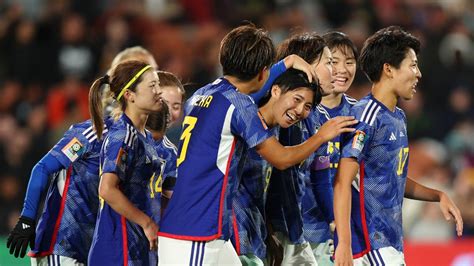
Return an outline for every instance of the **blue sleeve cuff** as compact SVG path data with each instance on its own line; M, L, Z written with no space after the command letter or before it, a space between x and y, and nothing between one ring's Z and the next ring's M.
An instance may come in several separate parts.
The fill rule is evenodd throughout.
M284 59L282 59L271 67L269 77L264 85L258 92L249 95L254 99L254 103L258 103L265 95L270 89L271 88L274 81L282 74L287 70L285 65L284 63Z

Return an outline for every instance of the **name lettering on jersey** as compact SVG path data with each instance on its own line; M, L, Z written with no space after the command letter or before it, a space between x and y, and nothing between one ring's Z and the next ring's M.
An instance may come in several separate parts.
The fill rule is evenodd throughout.
M356 150L362 151L363 148L365 143L365 139L366 134L363 131L357 130L355 135L353 139L352 146L353 149L358 149Z
M71 162L74 162L79 156L82 153L83 149L83 145L75 136L67 145L63 147L62 151Z
M207 108L209 107L213 99L213 96L211 95L198 95L194 96L191 104L194 106L202 107Z
M390 141L395 141L397 139L394 133L392 132L389 138Z

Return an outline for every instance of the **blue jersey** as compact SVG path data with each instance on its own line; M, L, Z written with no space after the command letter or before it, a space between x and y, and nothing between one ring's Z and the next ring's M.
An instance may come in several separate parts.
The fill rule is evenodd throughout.
M155 142L155 148L157 152L159 159L161 162L161 169L160 174L151 179L149 184L150 188L151 209L150 213L152 218L156 224L160 225L161 213L161 194L163 190L173 190L173 187L164 187L165 182L173 178L175 179L177 175L176 161L177 159L177 149L175 145L165 136L160 140Z
M97 137L90 120L73 125L63 137L49 152L61 165L63 169L55 173L46 196L43 212L39 220L36 231L35 247L29 252L29 256L36 257L41 257L53 254L73 258L82 263L86 263L95 225L98 207L99 161L99 153L102 143ZM105 120L104 136L107 136L107 126L111 124L111 120Z
M328 187L330 187L329 157L327 152L329 144L325 143L316 150L308 160L309 162L305 167L300 169L306 181L301 205L301 209L303 221L303 231L304 239L311 243L322 243L331 238L329 224L333 219L332 202L332 194ZM321 105L318 105L304 121L304 127L302 127L303 140L306 140L317 132L322 125L330 118Z
M231 228L230 221L234 188L243 171L244 159L247 150L256 146L271 136L264 128L257 114L257 107L249 96L238 92L236 88L225 79L221 78L200 89L185 103L185 115L177 162L178 168L178 176L172 197L161 221L160 236L189 240L206 241L217 239L229 239Z
M139 209L150 215L149 183L160 171L160 162L154 146L154 142L150 133L146 131L145 135L139 133L127 116L123 114L111 127L100 152L101 168L101 173L113 173L117 175L120 181L120 189L127 199ZM149 243L142 229L139 225L129 221L110 207L105 201L101 200L93 240L88 259L88 264L93 265L149 265Z
M316 163L322 158L327 160L326 146L322 145L308 158L300 164L281 171L274 169L270 183L268 195L268 216L270 220L274 231L281 232L288 236L289 240L293 243L302 243L306 241L316 242L314 238L321 238L320 227L324 224L324 232L328 231L328 226L324 219L322 212L319 209L313 190L316 186L318 182L312 180L310 173L312 168L321 170L328 169L328 165ZM316 133L321 125L321 121L328 119L315 107L306 119L286 129L281 129L279 139L282 144L288 146L296 145L301 143ZM324 173L327 178L328 173L326 170ZM323 236L328 238L329 234Z
M328 108L322 105L318 106L327 114L329 118L333 118L339 116L348 116L353 105L357 103L357 101L351 97L345 94L343 94L340 105L334 108ZM337 170L340 158L341 143L340 143L341 135L339 135L328 143L328 153L330 157L330 172L331 182L333 185L334 180Z
M242 255L253 254L262 259L266 258L266 248L265 241L267 234L265 219L265 211L266 193L272 171L272 166L257 153L255 149L251 149L247 160L244 169L242 176L237 186L237 191L234 198L233 205L234 210L232 214L234 230L231 240L236 250L238 255ZM270 131L277 133L278 127Z
M352 250L355 258L362 256L371 250L391 246L401 252L403 251L402 213L402 203L405 189L408 160L408 145L405 114L402 110L396 107L394 113L372 96L368 95L353 107L350 114L360 121L356 127L356 131L346 136L343 141L342 158L356 158L360 165L358 182L353 182L352 195L351 227L352 235Z

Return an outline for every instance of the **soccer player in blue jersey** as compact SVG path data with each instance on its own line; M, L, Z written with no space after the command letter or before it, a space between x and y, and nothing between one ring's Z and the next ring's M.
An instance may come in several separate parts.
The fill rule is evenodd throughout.
M96 220L99 200L98 195L99 154L103 139L106 135L109 127L112 123L112 119L106 116L102 138L98 138L90 120L72 125L59 142L33 168L29 182L23 210L18 223L10 235L7 244L11 253L23 257L29 244L32 250L28 255L32 257L32 265L54 264L69 265L85 265L91 243ZM141 47L132 47L120 52L114 59L112 65L117 65L119 62L132 59L142 60L156 66L156 62L150 53ZM107 103L108 76L105 76L99 85L102 92L102 99ZM46 200L37 226L35 226L41 195L47 191ZM50 182L49 190L46 185ZM106 105L106 109L112 106Z
M159 157L162 162L162 166L160 174L150 183L150 187L151 191L150 195L153 200L154 198L154 207L151 214L154 221L158 224L161 218L162 211L166 207L167 203L171 197L175 182L176 182L177 172L176 162L177 158L177 147L169 140L165 134L169 124L171 123L171 115L167 104L163 104L162 110L151 114L150 115L146 125L147 129L150 130L155 141L156 149ZM164 86L182 88L183 86L177 77L172 73L164 71L157 71L160 82L160 87Z
M337 236L336 240L335 265L405 265L403 252L402 211L403 197L420 200L440 202L440 208L447 220L455 219L458 237L462 234L463 223L459 210L447 195L443 192L428 188L407 177L409 151L406 124L406 117L403 111L396 106L398 98L411 99L416 91L416 86L422 75L418 67L417 54L420 48L420 41L409 33L396 26L391 26L378 31L366 40L360 56L360 66L372 83L371 93L354 105L350 113L360 120L356 131L343 138L341 159L335 182L334 193L334 210Z
M310 243L323 243L330 239L329 224L317 201L328 197L313 193L314 186L329 179L327 156L327 146L325 142L314 154L303 163L283 171L275 170L269 188L269 195L267 206L268 214L274 234L278 241L283 247L283 259L282 264L316 264L316 260L311 249ZM323 38L313 33L306 33L292 36L281 44L279 48L279 58L294 53L311 63L315 69L321 85L323 95L331 94L334 88L333 77L332 55ZM313 108L308 118L287 129L282 129L280 133L280 141L286 145L295 145L309 138L316 133L329 118L317 108ZM310 179L310 169L317 170L325 175ZM322 158L322 163L317 163Z
M356 62L358 54L357 49L347 35L341 32L331 31L322 36L326 44L331 51L332 55L334 88L332 92L322 97L321 104L316 107L320 115L320 122L323 123L330 118L349 115L350 110L357 101L346 94L354 79L356 71ZM324 233L324 238L319 239L319 243L310 242L316 259L319 265L333 265L332 256L334 251L333 240L333 235L335 226L334 222L333 203L333 184L340 157L340 135L327 143L327 153L329 160L328 168L318 170L314 169L311 170L312 180L316 180L314 190L309 192L308 196L313 192L314 195L318 195L319 201L318 200L319 208L323 210L324 218L329 225L330 234ZM305 230L308 239L315 238L310 236L313 232L310 230ZM322 224L319 228L327 230L327 224Z
M271 164L281 169L288 167L302 161L323 143L340 133L353 131L347 127L356 122L349 117L340 118L332 121L317 134L301 145L292 147L281 146L276 138L264 128L258 115L257 107L248 95L259 90L267 79L269 68L274 58L275 53L272 41L264 31L253 26L248 25L236 28L227 34L221 42L220 59L224 76L198 90L186 103L183 127L177 162L178 176L173 195L163 216L159 236L159 263L164 265L169 264L208 264L212 265L231 264L240 265L240 261L230 243L232 199L236 182L242 173L245 153L250 148L255 148L260 155ZM297 119L287 112L284 119L292 121Z
M355 45L346 34L336 31L332 31L322 35L322 36L332 54L334 70L333 76L334 82L334 88L331 93L323 97L319 106L322 112L326 113L329 118L349 115L350 109L358 101L346 94L352 83L355 77L357 66L358 51ZM340 157L340 136L338 136L328 143L328 153L330 157L330 174L332 182L333 182L337 169Z
M60 263L64 265L75 265L80 264L84 265L87 261L87 256L91 242L99 203L97 194L99 162L98 156L103 140L98 138L90 120L74 125L68 130L60 141L38 162L32 170L24 205L19 221L9 238L7 244L10 248L11 253L15 250L15 256L24 256L29 242L32 250L28 255L32 257L32 264ZM41 194L46 191L49 178L51 183L47 194L43 212L36 228L35 223L40 203ZM105 121L104 136L112 121L109 119Z
M265 205L266 191L272 168L255 150L251 149L241 177L239 181L233 204L233 230L232 241L241 260L244 265L263 265L266 255L266 247L265 242L267 235L265 213ZM258 103L260 107L258 113L265 128L277 135L279 127L286 128L307 117L315 104L321 100L321 93L319 85L315 82L311 83L304 72L291 69L281 75L274 81L270 93ZM287 116L296 117L290 121Z
M160 172L160 164L151 133L144 128L149 114L161 108L161 101L158 75L153 67L141 61L127 61L116 66L112 73L110 81L110 91L122 109L123 113L109 128L109 132L105 139L100 152L100 180L99 187L100 205L91 248L89 252L88 265L148 265L150 261L150 250L156 248L156 242L158 227L150 216L149 182ZM93 123L100 138L102 126L102 108L99 93L99 88L95 85L102 80L98 79L91 88L90 97L90 110Z

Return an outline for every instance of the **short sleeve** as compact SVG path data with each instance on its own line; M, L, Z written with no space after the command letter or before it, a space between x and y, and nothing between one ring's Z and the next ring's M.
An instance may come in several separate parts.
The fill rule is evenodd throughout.
M356 158L359 163L362 159L364 152L370 144L371 139L372 139L374 134L374 130L373 126L371 126L363 122L359 122L354 129L357 129L353 132L342 135L342 145L341 158Z
M175 151L170 151L169 157L166 163L164 171L164 178L166 181L166 178L171 177L177 177L177 169L176 164L177 158L176 153L173 152Z
M235 108L233 115L232 120L231 130L233 134L241 137L247 144L251 149L272 136L271 131L266 129L263 123L265 123L258 117L258 110L256 105L249 98L248 103L240 108Z
M86 149L86 145L88 142L83 135L81 129L73 126L71 126L68 130L55 146L51 149L50 154L53 156L66 168L72 163L74 162L83 155Z
M101 150L102 168L102 173L114 173L122 180L126 180L126 174L128 167L127 167L133 159L133 154L132 150L130 146L126 144L125 139L125 134L114 134L110 132L106 138Z

